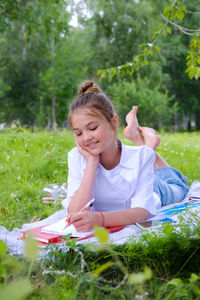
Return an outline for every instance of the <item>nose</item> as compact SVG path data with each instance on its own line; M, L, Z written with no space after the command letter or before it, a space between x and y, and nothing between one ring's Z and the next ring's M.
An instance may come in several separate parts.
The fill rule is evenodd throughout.
M92 138L91 133L88 131L87 131L83 133L84 142L87 142L91 140Z

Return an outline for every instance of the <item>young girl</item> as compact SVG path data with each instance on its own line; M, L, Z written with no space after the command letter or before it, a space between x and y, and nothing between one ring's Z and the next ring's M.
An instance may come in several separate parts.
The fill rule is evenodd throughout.
M169 166L155 151L160 141L159 137L155 135L154 130L146 127L140 127L136 118L137 107L133 107L126 117L127 126L124 131L124 135L137 146L127 146L117 139L118 121L118 117L114 110L113 104L97 85L91 81L87 81L80 86L79 93L79 97L72 102L69 111L69 122L73 130L77 147L71 150L68 155L68 164L69 168L68 179L68 195L63 204L68 210L68 214L66 221L68 225L73 224L78 231L89 231L96 225L108 227L132 224L138 222L145 220L152 215L155 215L157 210L162 206L183 200L188 190L187 183L187 178L182 175L179 171ZM92 209L80 211L93 197L95 201Z

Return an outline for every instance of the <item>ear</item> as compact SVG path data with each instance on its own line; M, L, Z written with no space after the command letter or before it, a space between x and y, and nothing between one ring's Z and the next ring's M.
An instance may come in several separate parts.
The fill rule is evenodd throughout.
M112 122L113 126L117 131L118 127L118 115L115 113L113 116Z

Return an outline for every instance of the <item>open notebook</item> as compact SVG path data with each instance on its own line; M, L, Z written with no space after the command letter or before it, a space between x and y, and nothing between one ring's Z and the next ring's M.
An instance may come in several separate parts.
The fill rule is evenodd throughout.
M22 230L22 235L21 239L26 239L26 238L28 234L32 234L36 240L40 243L46 243L44 244L53 243L59 243L65 241L66 241L64 237L71 233L71 239L76 237L79 240L87 239L88 238L94 236L94 230L87 232L78 232L74 226L72 225L66 227L66 223L65 218L57 222L49 225L45 225L30 229L26 230ZM112 227L108 227L106 228L110 233L118 231L124 228L124 226L114 226Z
M47 226L44 226L41 231L42 233L46 233L57 234L64 235L71 234L72 237L85 237L90 235L94 233L94 230L87 232L78 232L74 226L75 225L72 225L66 226L66 218L65 218L63 219L62 219L57 222Z

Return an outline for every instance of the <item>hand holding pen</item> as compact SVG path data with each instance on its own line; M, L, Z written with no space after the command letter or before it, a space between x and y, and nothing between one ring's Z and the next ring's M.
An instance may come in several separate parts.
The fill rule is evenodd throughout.
M80 209L78 213L80 213L87 209L87 208L91 208L93 205L95 201L94 197L93 199L92 199L85 205ZM63 231L68 225L69 227L68 221L65 222L67 222L64 228L63 227Z

